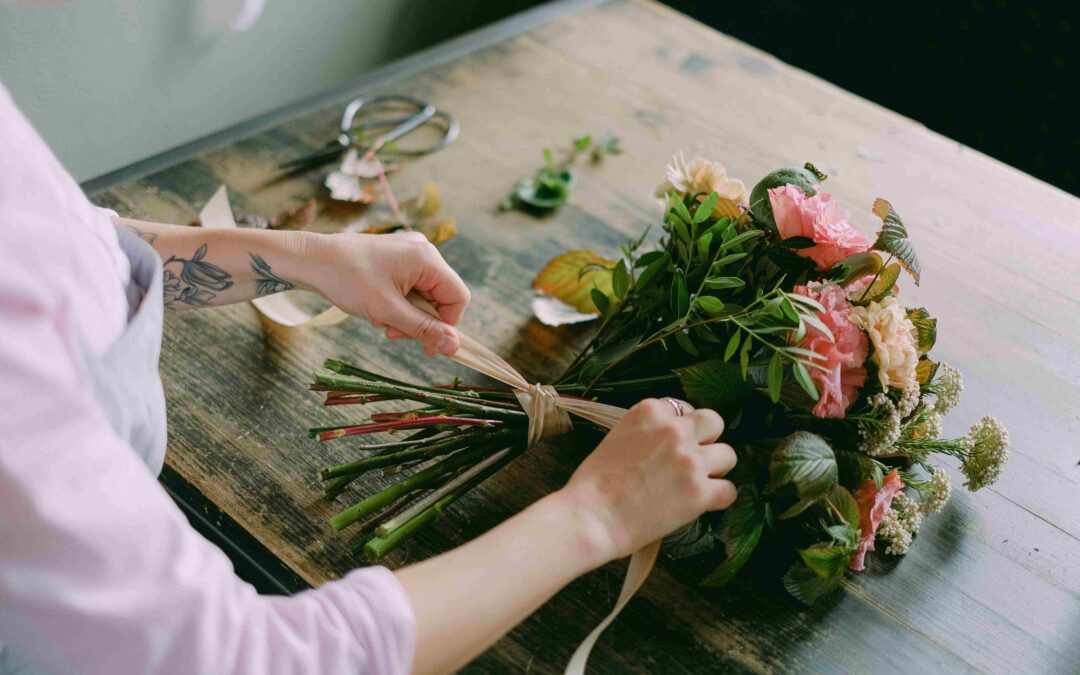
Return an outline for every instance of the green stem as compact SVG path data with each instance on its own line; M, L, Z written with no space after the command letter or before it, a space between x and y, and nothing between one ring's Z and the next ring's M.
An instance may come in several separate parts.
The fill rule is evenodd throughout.
M374 469L402 464L448 454L476 441L480 433L468 432L455 435L432 444L416 446L400 451L368 457L349 463L325 469L321 473L321 479L327 480L350 475L359 475ZM508 435L511 430L501 430L491 434L489 438L500 438Z
M334 516L330 520L331 525L339 531L364 517L384 508L402 496L411 492L429 487L442 476L477 461L490 452L492 447L485 445L461 451L438 463L416 473L364 499Z
M338 390L392 395L430 405L436 405L463 412L506 420L527 420L527 415L524 411L493 407L464 400L460 397L447 396L444 389L438 393L414 386L389 383L384 381L365 381L355 377L320 374L316 374L317 383L331 386Z
M363 550L369 561L374 562L384 557L398 546L406 539L424 526L441 518L447 508L453 503L517 457L523 448L516 452L512 450L461 485L415 516L387 532L382 533L380 527L380 535L372 538L364 545Z

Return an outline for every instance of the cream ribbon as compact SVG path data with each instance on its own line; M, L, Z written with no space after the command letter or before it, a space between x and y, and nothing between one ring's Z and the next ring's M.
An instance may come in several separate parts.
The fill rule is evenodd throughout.
M528 445L532 446L544 438L566 433L572 428L571 413L607 429L612 428L627 413L626 409L584 399L560 397L552 385L531 384L505 360L476 340L454 328L459 339L459 348L451 359L511 387L529 418ZM583 675L590 652L603 631L611 624L645 581L655 564L661 542L657 540L634 552L615 607L596 627L577 648L565 670L566 675ZM303 309L286 292L251 300L258 311L275 323L289 327L334 325L349 316L336 306L314 315ZM225 187L223 184L199 214L204 228L236 227ZM410 303L438 319L438 311L423 298L414 294L409 296Z

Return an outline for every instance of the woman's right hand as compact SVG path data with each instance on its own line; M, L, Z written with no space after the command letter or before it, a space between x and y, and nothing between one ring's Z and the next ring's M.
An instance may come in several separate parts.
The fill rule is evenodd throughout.
M714 411L707 409L695 410L688 403L671 399L647 399L634 406L580 466L560 494L584 520L600 564L628 555L645 544L665 536L706 512L728 508L737 497L734 483L722 478L735 466L736 456L731 446L716 442L724 427L723 419ZM683 415L679 416L677 407L681 407Z

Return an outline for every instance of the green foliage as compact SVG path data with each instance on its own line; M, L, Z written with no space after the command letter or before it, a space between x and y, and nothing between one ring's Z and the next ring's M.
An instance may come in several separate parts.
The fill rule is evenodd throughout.
M738 366L719 360L711 360L699 362L684 368L676 369L675 372L682 386L688 401L698 408L708 408L723 410L738 402L754 388L742 375Z
M670 305L672 313L675 317L682 317L689 311L690 303L690 297L685 274L681 268L676 268L675 272L672 279L670 290Z
M837 588L842 578L842 571L839 575L823 577L804 565L798 564L792 566L784 576L782 580L785 589L794 597L805 604L810 605L823 596Z
M564 161L556 162L551 148L543 148L544 165L530 177L523 178L516 182L511 192L500 204L500 210L520 209L537 214L543 214L553 211L568 201L574 182L573 166L580 154L591 150L593 162L599 162L605 155L621 153L618 138L607 134L595 145L591 136L587 135L573 139Z
M720 587L729 582L747 562L760 540L765 521L765 505L753 485L740 486L736 501L725 513L719 536L725 547L726 556L722 563L700 582L707 587Z
M780 516L781 519L796 515L839 483L836 457L828 443L819 435L800 430L793 433L782 440L772 452L769 467L769 490L774 491L792 487L798 501L796 505Z
M613 291L617 299L621 300L626 297L629 287L629 276L625 260L620 259L613 271L612 282Z
M841 576L848 564L851 555L848 547L830 544L819 544L812 545L808 548L798 550L799 555L806 567L820 577L834 577Z

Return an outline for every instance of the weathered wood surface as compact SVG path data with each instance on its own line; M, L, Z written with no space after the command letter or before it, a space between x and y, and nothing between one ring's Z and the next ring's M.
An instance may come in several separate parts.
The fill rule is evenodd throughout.
M747 582L708 596L676 579L664 564L600 642L591 661L593 672L841 671L864 672L1077 672L1080 654L1080 304L1074 291L1080 254L1080 201L649 1L618 1L575 14L382 88L423 97L459 116L464 130L458 144L405 168L393 180L402 195L433 179L443 189L445 209L459 220L462 234L442 249L475 292L464 326L537 380L556 374L580 344L588 329L546 329L529 318L529 279L548 257L568 248L588 247L607 252L657 218L649 195L675 149L721 160L749 185L772 168L812 160L831 176L828 186L870 232L872 198L887 196L908 222L926 270L922 287L903 290L941 318L937 353L966 373L967 394L946 429L959 435L982 414L996 413L1010 428L1014 454L1001 482L974 495L959 489L944 513L927 521L910 554L898 564L878 558L830 599L809 610ZM173 316L167 322L162 367L170 411L169 464L310 583L317 585L361 564L325 520L342 505L321 502L317 469L355 456L355 442L318 444L305 436L305 427L341 421L347 413L323 407L304 386L326 356L362 361L396 374L445 381L464 372L444 360L429 361L416 348L386 341L356 320L328 329L281 330L264 324L249 305ZM98 196L97 200L133 217L188 223L221 182L228 184L237 207L269 214L297 198L321 194L321 174L265 185L273 164L330 139L339 116L339 103ZM616 564L575 582L469 668L476 672L555 672L615 599L623 566ZM581 452L554 446L532 452L454 507L454 514L392 557L391 566L423 558L463 543L564 482ZM621 136L626 153L600 167L583 166L572 204L545 221L495 209L515 179L534 170L543 145L560 146L576 135L608 131ZM336 229L357 215L348 209L324 209L317 226ZM371 477L348 496L370 492L384 479Z

